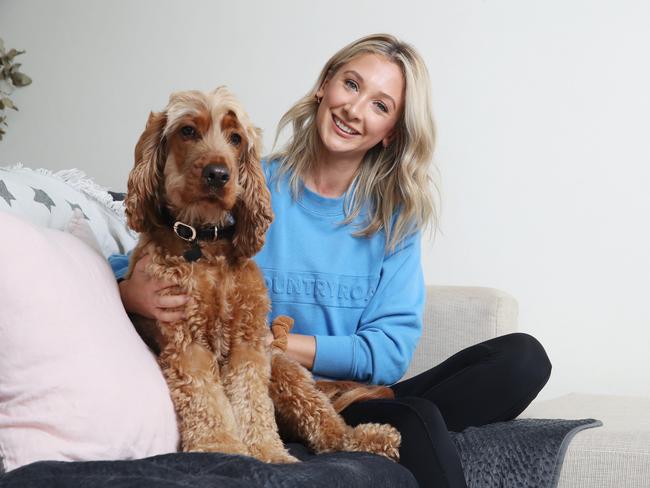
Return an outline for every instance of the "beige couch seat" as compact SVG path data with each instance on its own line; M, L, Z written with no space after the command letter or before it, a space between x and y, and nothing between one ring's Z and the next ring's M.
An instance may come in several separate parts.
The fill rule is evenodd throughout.
M561 418L565 419L594 418L603 421L603 426L578 432L569 445L565 457L558 486L560 488L584 488L607 487L650 488L650 398L583 394L573 393L558 398L532 403L520 417L539 418Z
M531 418L560 418L565 419L594 418L602 421L604 426L579 431L569 444L557 488L650 488L650 398L583 394L574 393L554 399L533 402L521 416ZM507 293L490 288L470 287L428 286L425 310L423 336L416 352L413 362L405 378L412 376L437 364L461 349L488 339L517 331L517 301ZM555 369L552 374L562 374Z

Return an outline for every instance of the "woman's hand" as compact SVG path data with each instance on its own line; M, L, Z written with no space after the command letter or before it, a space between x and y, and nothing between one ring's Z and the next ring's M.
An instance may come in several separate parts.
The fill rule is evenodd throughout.
M137 314L146 318L153 319L164 322L171 322L184 319L184 311L179 308L186 304L189 299L187 295L173 294L163 294L168 288L177 286L173 283L168 281L152 279L145 271L147 265L150 261L150 257L146 255L136 262L131 278L119 282L119 288L122 301L127 312Z

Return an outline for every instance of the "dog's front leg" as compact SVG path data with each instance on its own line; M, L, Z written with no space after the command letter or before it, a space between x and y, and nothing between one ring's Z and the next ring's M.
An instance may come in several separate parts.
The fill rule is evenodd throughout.
M270 362L269 352L260 340L255 346L248 344L236 344L231 347L228 363L224 368L223 383L233 408L235 416L240 427L243 440L249 450L251 455L266 462L281 463L297 462L296 458L290 455L285 448L280 438L275 420L273 404L269 394Z
M183 451L220 452L235 454L250 454L242 441L232 406L227 397L219 377L219 371L213 353L206 348L196 343L191 343L185 346L178 345L164 348L159 359L161 368L169 386L172 400L178 417L181 437L181 447Z
M270 387L270 393L275 406L277 422L283 432L298 440L306 441L316 453L343 450L343 441L349 429L342 418L336 413L329 400L316 386L309 372L298 363L290 358L284 352L274 351L272 358L272 375Z
M353 428L347 425L342 418L335 410L327 396L317 388L311 375L305 368L281 351L274 351L272 358L272 375L270 391L277 413L276 418L281 429L288 434L307 443L317 453L336 451L364 451L382 455L394 460L399 459L400 433L390 425L369 423L357 425Z

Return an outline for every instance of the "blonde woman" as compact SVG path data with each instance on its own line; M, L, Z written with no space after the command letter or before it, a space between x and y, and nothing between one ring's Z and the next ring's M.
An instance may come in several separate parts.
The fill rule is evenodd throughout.
M370 421L391 423L402 432L401 463L412 471L420 486L466 487L460 460L447 431L515 418L541 390L550 375L551 366L541 344L526 334L511 334L469 348L414 378L401 382L421 334L424 285L420 259L421 230L437 222L431 174L434 134L427 69L416 50L390 35L370 35L345 46L327 62L313 88L281 118L279 129L289 126L293 133L282 151L268 157L265 169L275 215L264 247L255 259L263 271L272 301L272 316L289 315L295 319L294 333L289 336L287 352L319 377L393 385L395 400L375 400L351 405L341 413L350 424ZM186 297L158 295L169 283L151 281L143 274L140 261L132 278L119 284L126 309L147 316L169 321L181 318L172 310L182 304ZM110 260L118 278L125 272L127 257L117 255Z

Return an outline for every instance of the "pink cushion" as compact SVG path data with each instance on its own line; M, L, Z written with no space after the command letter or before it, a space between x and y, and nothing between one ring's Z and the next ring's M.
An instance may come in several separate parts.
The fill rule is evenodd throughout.
M7 471L37 460L86 460L138 458L176 450L178 442L176 419L167 387L154 357L137 335L122 306L114 277L106 261L74 236L55 230L38 227L9 214L0 211L0 451L0 457Z

